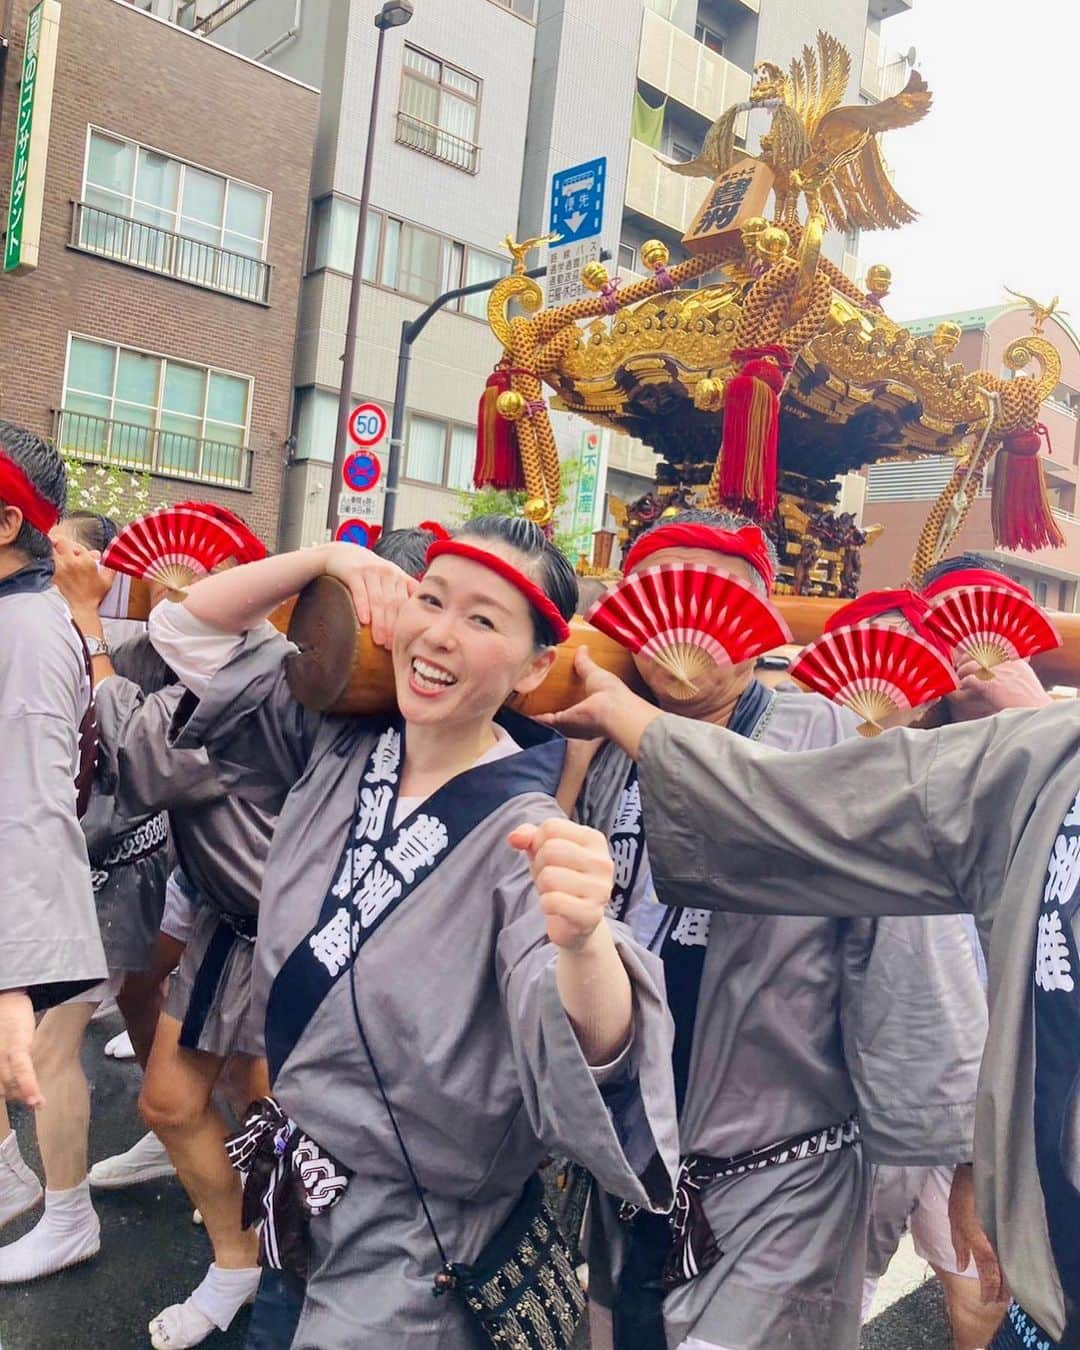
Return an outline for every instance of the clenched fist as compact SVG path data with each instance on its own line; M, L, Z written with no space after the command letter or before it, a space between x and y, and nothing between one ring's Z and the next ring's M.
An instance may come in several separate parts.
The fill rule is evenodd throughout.
M538 825L520 825L509 836L509 845L527 854L551 942L564 949L575 950L583 947L602 922L611 893L614 869L606 838L599 831L556 816Z

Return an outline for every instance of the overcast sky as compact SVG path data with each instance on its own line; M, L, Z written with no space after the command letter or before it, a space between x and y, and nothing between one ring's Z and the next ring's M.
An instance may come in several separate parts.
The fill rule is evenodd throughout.
M899 320L1005 302L1004 284L1045 302L1058 293L1073 326L1080 326L1080 0L914 0L912 11L882 23L883 39L892 51L917 50L917 66L933 90L933 107L921 124L890 134L885 145L898 190L921 214L918 223L898 230L862 234L861 263L886 262L893 270L893 288L886 308Z

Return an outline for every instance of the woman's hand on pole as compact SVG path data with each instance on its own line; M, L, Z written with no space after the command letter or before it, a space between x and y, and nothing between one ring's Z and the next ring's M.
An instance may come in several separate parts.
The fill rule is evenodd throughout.
M374 642L384 647L390 647L399 609L415 590L418 582L393 563L374 554L371 550L343 542L326 545L325 560L325 574L336 578L349 588L360 625L370 625Z

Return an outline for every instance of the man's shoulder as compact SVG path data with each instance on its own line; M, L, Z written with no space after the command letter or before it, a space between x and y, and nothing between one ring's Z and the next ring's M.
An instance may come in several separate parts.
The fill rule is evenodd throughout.
M30 680L39 693L59 679L77 689L86 679L79 638L66 603L57 590L51 588L45 591L22 593L3 597L0 601L0 619L4 640L0 644L0 681L13 680L23 684Z
M782 749L794 751L828 747L855 736L859 720L854 714L816 693L779 691L775 693L770 716L761 739L766 744Z

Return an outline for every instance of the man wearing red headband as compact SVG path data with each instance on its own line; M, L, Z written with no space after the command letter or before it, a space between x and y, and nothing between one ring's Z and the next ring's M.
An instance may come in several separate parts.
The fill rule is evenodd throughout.
M857 1114L860 1105L842 1047L846 927L831 919L750 917L690 907L679 887L657 888L651 873L636 770L619 746L610 742L595 755L582 787L568 776L561 804L607 835L617 864L613 908L664 961L668 998L676 1023L674 1062L683 1168L674 1221L640 1212L629 1223L616 1221L614 1206L601 1206L619 1272L614 1289L606 1288L602 1259L593 1261L590 1289L594 1302L611 1303L615 1350L775 1350L841 1350L857 1343L865 1243L866 1181ZM698 692L689 702L672 674L651 659L638 656L634 662L660 709L716 726L784 752L831 746L855 734L856 718L815 694L769 692L754 677L754 661L716 666L695 680ZM771 588L777 558L761 529L738 517L695 509L664 520L640 536L623 561L625 572L671 563L720 567L766 596Z
M63 461L50 446L29 432L0 420L0 743L4 751L0 776L0 856L5 860L6 884L2 907L3 939L0 943L0 1094L36 1106L42 1101L30 1055L35 1009L51 1006L105 978L105 962L95 915L87 850L76 812L82 747L88 760L94 743L87 717L90 704L90 663L64 601L52 586L52 552L47 535L60 514L67 490ZM30 1173L20 1173L21 1211L36 1202L41 1190ZM13 1133L0 1141L0 1170L12 1170ZM0 1212L0 1224L14 1215Z

